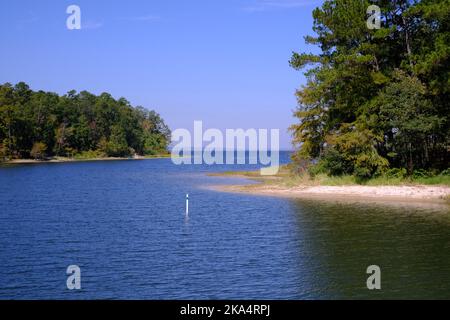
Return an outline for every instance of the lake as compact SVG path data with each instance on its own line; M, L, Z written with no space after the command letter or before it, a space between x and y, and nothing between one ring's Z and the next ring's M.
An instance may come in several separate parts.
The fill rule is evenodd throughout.
M88 162L8 166L0 168L0 299L307 299L450 298L450 213L445 207L357 202L348 203L328 201L287 199L217 192L207 187L212 185L246 183L242 179L207 176L212 172L255 169L252 165L193 165L175 166L170 159ZM371 265L380 265L382 289L371 291L366 288L366 268ZM66 269L70 264L81 267L81 290L68 290ZM185 218L185 197L189 193L190 216ZM282 162L288 162L289 153L281 153Z

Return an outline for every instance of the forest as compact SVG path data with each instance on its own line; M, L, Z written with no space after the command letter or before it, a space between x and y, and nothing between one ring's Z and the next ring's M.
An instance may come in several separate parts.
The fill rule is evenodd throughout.
M167 147L170 142L170 130L158 113L146 109L142 107L133 107L125 98L115 99L108 93L103 93L97 96L86 91L79 92L71 91L62 96L52 92L36 91L31 90L27 84L21 82L14 85L7 83L0 86L0 160L23 159L33 159L42 160L57 156L74 158L117 157L128 157L136 155L153 155L167 153Z
M385 174L404 175L408 176L422 172L436 174L444 171L448 173L450 148L449 96L450 90L450 0L424 0L420 1L402 0L391 1L383 0L327 0L313 11L314 35L305 37L306 43L318 47L315 52L294 52L289 64L297 70L302 70L308 82L297 91L299 105L294 115L299 121L290 127L296 147L294 158L298 170L307 170L312 173L325 173L332 176L351 175L363 179ZM369 17L367 10L370 5L377 5L381 10L380 28L369 29L367 21Z

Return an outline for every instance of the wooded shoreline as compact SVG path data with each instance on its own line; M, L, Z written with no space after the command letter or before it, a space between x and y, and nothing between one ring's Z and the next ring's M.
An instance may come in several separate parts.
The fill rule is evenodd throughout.
M58 163L79 162L102 161L113 161L136 160L140 160L159 159L168 158L172 155L168 154L159 154L161 155L147 156L121 157L107 157L85 158L79 158L59 157L55 157L41 160L33 159L14 159L1 162L0 161L0 165L17 164L35 164Z

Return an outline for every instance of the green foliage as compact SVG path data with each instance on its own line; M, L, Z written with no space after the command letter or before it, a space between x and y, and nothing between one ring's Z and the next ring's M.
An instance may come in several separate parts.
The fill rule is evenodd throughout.
M74 158L80 160L87 159L91 159L102 158L106 156L106 154L99 150L89 150L87 151L83 151L80 153L74 155Z
M123 128L117 125L114 125L111 130L110 140L108 142L106 146L106 154L111 157L124 157L130 155L131 151L128 147L125 132Z
M346 160L340 152L334 148L330 148L324 155L319 164L316 173L326 173L331 176L338 176L348 174L354 172L353 164Z
M316 8L313 13L315 36L306 37L306 43L320 46L321 54L293 53L290 63L297 70L306 70L307 84L297 92L299 106L294 115L299 121L290 127L294 143L298 148L293 161L312 161L317 164L311 168L312 174L325 173L332 175L353 175L360 180L382 175L391 167L405 169L410 176L416 170L446 169L450 160L449 82L450 68L450 0L394 1L376 1L377 5L381 7L383 24L380 30L369 30L366 25L368 1L340 0L326 0L320 8Z
M164 153L166 150L165 143L166 145L166 139L163 135L153 134L151 135L146 135L144 141L144 154L147 155L154 155Z
M85 91L78 93L72 90L63 96L48 92L30 90L26 84L21 82L14 86L8 83L0 85L0 159L53 156L84 157L91 153L122 157L134 154L154 154L165 151L170 141L170 130L159 115L155 112L139 107L133 108L126 99L122 98L117 100L107 93L97 96ZM36 141L46 146L44 152L41 145L35 145Z
M385 135L385 142L383 151L391 159L391 164L395 166L408 168L410 174L414 167L425 168L429 168L434 160L430 157L436 147L440 149L445 148L445 143L434 145L432 143L432 139L440 134L446 121L446 117L438 115L432 103L426 96L426 88L416 76L408 76L404 72L396 71L394 74L394 80L383 89L372 101L372 112L377 115L377 122L373 129Z
M432 175L434 174L429 171L422 169L417 169L419 170L414 170L412 176L413 179L428 178L434 176Z
M397 178L402 179L406 177L407 175L407 170L404 168L391 168L393 169L389 169L385 172L385 176L389 178Z

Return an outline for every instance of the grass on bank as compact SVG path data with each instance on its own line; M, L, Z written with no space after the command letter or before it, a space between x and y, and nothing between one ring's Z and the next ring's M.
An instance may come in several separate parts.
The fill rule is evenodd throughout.
M441 174L430 176L394 176L382 175L365 180L361 180L352 175L330 176L321 173L313 176L307 173L301 174L293 174L288 165L285 166L281 166L279 172L274 176L261 176L259 171L229 171L221 173L211 174L213 176L241 176L264 182L266 184L278 184L286 187L305 186L317 186L321 185L326 186L367 185L365 186L389 186L412 185L437 185L450 186L450 174Z

